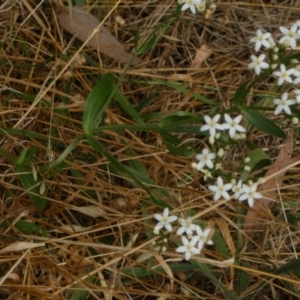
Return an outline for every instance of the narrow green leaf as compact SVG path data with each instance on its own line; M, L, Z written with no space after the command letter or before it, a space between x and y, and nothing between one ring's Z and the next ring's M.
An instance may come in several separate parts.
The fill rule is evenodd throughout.
M294 274L298 277L300 277L300 259L293 259L284 265L275 270L273 273L277 275Z
M243 106L244 101L246 96L248 92L248 87L247 89L248 83L249 82L245 82L241 84L236 91L234 96L233 99L234 104L237 109L241 109Z
M50 237L50 234L39 226L31 222L30 222L23 220L18 220L13 226L21 232L25 234L38 234L45 237ZM5 221L0 225L2 226L5 228L6 228L10 225Z
M126 113L131 116L134 121L138 124L144 124L144 120L143 119L135 108L121 92L119 89L117 89L114 94L115 98Z
M113 92L114 86L113 79L113 75L108 73L109 74L104 75L100 80L94 87L88 96L85 104L84 109L82 123L83 128L86 133L90 133L93 129L97 128L102 119L103 113L108 104L111 99L111 96Z
M37 175L38 177L36 181L35 180L31 171L31 168L26 166L16 165L16 167L15 168L19 178L22 183L23 187L26 191L27 194L38 209L40 210L44 209L47 203L47 201L44 195L40 195L40 185L42 182L41 176Z
M263 115L257 111L255 110L248 109L243 111L245 118L254 126L260 130L268 134L281 138L285 138L286 136L284 132L271 120L267 118Z
M172 114L165 117L160 121L159 126L164 129L169 128L173 128L176 126L185 124L189 124L195 122L201 122L203 121L203 117L199 117L198 115L191 113L180 111L172 113Z
M251 167L249 171L244 171L242 175L242 181L246 180L247 176L257 168L254 167L259 164L260 166L263 161L267 164L268 162L271 163L271 159L269 155L260 148L256 148L249 153L248 156L250 159L249 163L247 163L247 166Z

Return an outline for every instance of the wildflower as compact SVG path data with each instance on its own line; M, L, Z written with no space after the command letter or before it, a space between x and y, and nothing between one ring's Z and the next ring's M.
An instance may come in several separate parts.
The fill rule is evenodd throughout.
M262 54L258 57L254 55L251 55L251 58L252 62L248 64L248 68L250 69L254 68L256 75L259 75L261 73L261 69L267 69L269 66L269 64L265 62L264 61L264 60L266 56L265 54Z
M218 157L220 157L220 158L224 156L224 152L225 153L223 148L220 148L217 153Z
M273 75L279 78L278 81L277 85L282 85L284 81L288 82L289 83L293 83L293 81L291 77L289 76L291 75L295 72L294 71L293 69L286 70L286 68L284 64L281 64L280 67L280 71L277 71L273 72Z
M164 210L162 215L158 214L154 214L154 217L158 222L154 229L154 234L158 234L161 229L164 228L168 231L170 232L172 231L172 227L170 223L175 221L177 220L177 216L169 216L169 210L167 206Z
M283 93L283 94L281 99L274 99L273 102L277 106L274 112L274 115L278 115L282 110L284 110L286 114L290 115L291 113L290 107L288 106L295 104L296 102L296 100L287 99L288 95L288 93L287 92Z
M189 217L186 219L181 219L180 221L181 227L176 231L177 235L183 235L181 234L186 233L187 235L191 235L194 233L192 232L196 230L196 225L192 223L192 219Z
M213 245L213 241L210 239L208 240L209 237L211 232L212 228L208 228L203 231L202 231L201 227L197 225L196 228L196 234L192 239L192 241L196 241L197 244L198 242L198 248L200 252L205 243L209 245Z
M206 182L208 178L212 178L212 175L210 171L206 169L204 169L200 171L204 174L204 179Z
M200 254L200 250L197 248L195 246L197 242L196 240L190 240L190 241L184 236L182 236L182 240L183 246L176 248L176 252L181 253L185 253L185 260L189 260L191 258L192 254L196 254L194 255Z
M213 160L215 159L216 155L215 153L210 153L208 149L207 150L206 148L202 150L202 154L198 154L196 155L196 159L199 160L197 167L197 170L202 170L205 165L209 168L213 168L214 165L212 161Z
M196 14L196 6L200 5L202 1L203 0L185 0L183 1L178 1L179 5L180 4L184 3L182 7L181 6L181 11L186 11L184 10L190 9L193 14Z
M300 104L300 90L298 89L297 89L293 91L294 93L295 95L296 93L296 103L299 104Z
M295 118L292 118L292 122L295 126L296 125L299 123L299 119L297 117L293 117Z
M257 183L253 183L250 187L250 185L243 184L243 193L239 198L238 200L241 201L247 200L250 207L253 207L254 201L254 199L258 198L262 198L262 196L260 193L256 192L258 185Z
M204 119L206 123L206 125L203 125L200 129L200 131L205 131L209 130L210 135L214 137L216 134L216 130L223 130L223 126L222 125L217 123L218 122L220 118L220 114L216 114L212 119L208 116L204 116Z
M298 69L299 67L299 65L298 65L293 69L293 73L292 76L293 74L296 78L293 80L293 84L295 84L295 85L300 83L300 73Z
M196 9L200 12L204 12L206 8L206 2L205 0L200 0L202 1L198 1L196 4L195 2Z
M250 41L250 43L255 43L255 51L258 52L262 45L263 46L266 48L270 48L271 46L270 42L267 40L271 37L271 33L262 33L262 32L259 28L256 32L256 36L251 38Z
M234 138L236 131L243 132L247 131L245 129L245 128L240 125L239 124L242 119L242 115L239 115L233 119L227 114L224 115L224 116L226 123L223 124L223 128L226 130L227 129L229 129L229 134L231 138Z
M208 189L215 193L214 196L213 200L216 201L221 197L221 196L227 200L231 199L227 191L231 189L232 188L232 184L230 183L228 183L224 185L223 182L222 178L219 176L217 179L216 185L207 187L210 188Z
M280 26L279 28L280 30L284 35L279 41L280 44L283 44L288 42L288 43L294 50L296 47L296 39L297 41L300 37L299 33L296 32L298 28L297 22L291 26L291 29L288 29L284 27Z
M238 199L243 191L242 186L242 182L240 179L237 184L235 184L232 188L233 193L234 191L234 199Z

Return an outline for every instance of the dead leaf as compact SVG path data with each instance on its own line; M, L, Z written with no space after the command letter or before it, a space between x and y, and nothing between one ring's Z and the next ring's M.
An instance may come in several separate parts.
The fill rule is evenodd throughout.
M42 247L46 245L44 243L40 243L22 242L15 242L4 248L0 250L1 255L3 253L18 251L30 249L38 247Z
M103 216L104 212L103 211L100 207L94 205L90 205L90 206L79 207L75 207L75 206L70 207L71 210L74 210L82 213L91 217L96 217Z
M191 64L191 67L195 68L200 67L203 62L209 58L213 51L213 50L206 45L202 45L199 49L196 50L196 54Z
M259 186L259 190L263 192L263 198L258 200L254 202L254 209L249 209L245 217L244 228L245 232L248 236L252 236L255 230L259 229L262 225L258 223L260 218L261 212L265 213L272 207L275 202L269 199L276 199L277 195L277 188L281 183L280 177L283 177L287 170L286 166L289 165L291 158L293 147L293 134L290 134L287 139L278 156L276 160L266 173L265 178L269 178L272 174L276 174L277 180L270 180L263 184Z
M101 26L98 31L94 34L94 30L99 27L100 21L96 17L89 13L82 7L76 5L71 9L64 7L60 7L58 14L58 20L60 25L66 30L75 36L84 43L88 40L87 45L97 49L99 52L104 54L112 58L121 63L126 64L132 59L132 55L126 52L122 44L115 38L112 35L104 26ZM133 65L137 65L143 63L142 59L135 58Z

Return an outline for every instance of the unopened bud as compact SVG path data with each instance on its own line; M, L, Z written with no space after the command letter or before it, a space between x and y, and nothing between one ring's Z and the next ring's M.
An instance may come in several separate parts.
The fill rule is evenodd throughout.
M246 157L244 160L245 163L249 163L251 159L249 158L251 157Z
M299 119L296 117L295 116L292 120L293 124L296 125L299 123Z
M212 146L215 142L215 140L213 136L210 136L209 138L209 142Z
M224 150L221 148L220 148L217 154L220 158L223 157L224 153Z

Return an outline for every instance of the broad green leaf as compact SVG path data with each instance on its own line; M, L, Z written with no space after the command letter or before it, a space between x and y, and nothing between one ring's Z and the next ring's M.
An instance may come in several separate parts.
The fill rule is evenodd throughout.
M240 296L242 292L246 290L249 286L250 282L250 277L249 273L246 272L241 270L236 270L237 276L237 282L236 287L237 295Z
M260 130L268 134L281 138L285 138L286 136L284 132L271 120L267 118L256 110L255 110L248 109L243 111L245 118L254 126Z
M300 259L293 259L284 265L280 267L271 273L273 273L277 275L294 274L298 277L300 277Z
M88 96L85 104L84 109L82 123L83 128L85 132L89 134L93 129L97 128L102 119L103 113L105 109L108 105L112 95L114 87L113 79L113 75L108 73L108 74L104 75L100 80L94 87Z
M248 83L249 82L245 82L241 84L236 91L234 96L233 99L234 104L237 109L241 109L243 106L244 101L247 95L249 90Z

